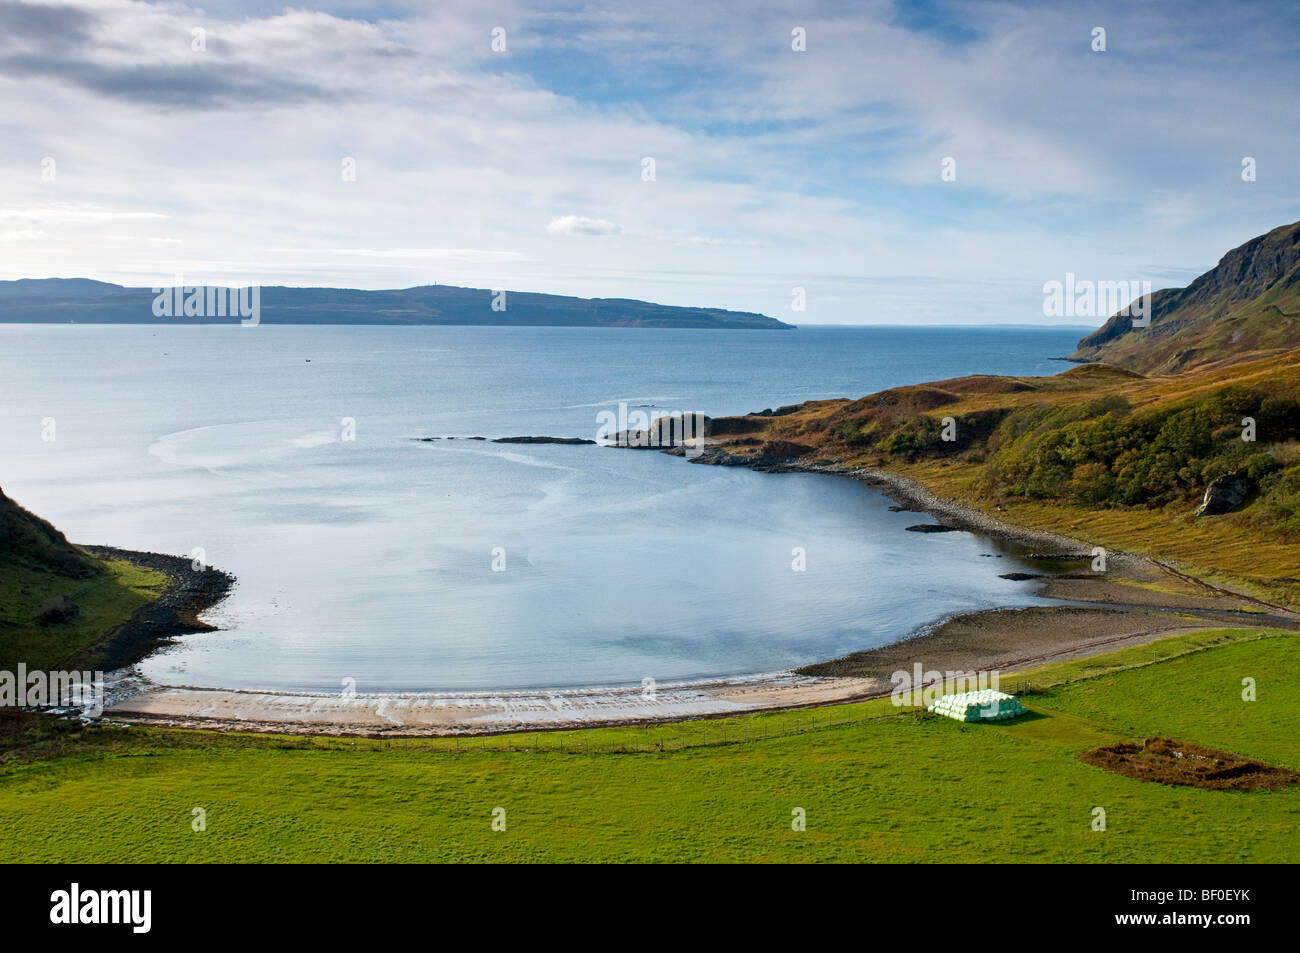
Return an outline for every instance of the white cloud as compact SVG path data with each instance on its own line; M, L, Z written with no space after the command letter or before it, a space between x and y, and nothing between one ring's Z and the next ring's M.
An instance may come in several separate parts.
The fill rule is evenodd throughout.
M619 226L609 220L588 218L572 215L566 215L551 220L547 226L547 231L553 234L573 236L579 235L592 236L601 236L617 234L620 230Z
M92 205L48 205L35 207L0 209L0 221L14 221L55 224L94 224L106 222L165 219L166 214L137 211L115 211Z
M368 258L454 262L507 262L521 260L527 257L518 252L499 250L459 248L400 248L380 249L358 248L274 248L267 251L305 255L326 255Z
M813 304L799 322L868 320L888 302L889 313L986 312L1002 320L1041 320L1041 308L1018 292L1069 272L1130 278L1142 262L1213 263L1225 249L1292 217L1300 159L1300 127L1278 121L1295 99L1281 68L1287 37L1243 12L1231 37L1204 32L1214 18L1193 3L1177 14L1103 2L1111 52L1085 56L1089 36L1069 6L980 5L975 36L955 44L935 31L900 27L894 3L811 4L799 14L810 41L806 54L789 50L786 5L758 0L747 17L691 0L567 7L510 0L446 0L435 6L398 3L368 23L364 5L264 14L259 6L224 0L208 13L176 1L69 0L1 6L22 16L0 28L0 102L4 123L2 228L26 238L7 241L0 278L59 272L143 284L176 270L220 267L223 278L384 288L427 281L756 310L789 318L790 287L806 286ZM943 282L983 297L957 310L935 290ZM1235 176L1241 154L1259 157L1260 181L1246 186ZM510 55L490 52L490 29L508 26ZM940 157L957 157L958 181L940 182ZM192 27L208 29L206 53L190 49ZM58 181L41 181L43 157L57 159ZM656 158L656 181L641 180L642 157ZM356 159L356 181L340 177L344 157Z

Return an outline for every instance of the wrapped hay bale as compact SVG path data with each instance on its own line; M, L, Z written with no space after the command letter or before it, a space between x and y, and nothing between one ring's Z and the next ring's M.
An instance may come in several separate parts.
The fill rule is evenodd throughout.
M964 722L1005 720L1023 715L1026 711L1017 698L1002 692L987 689L983 690L944 695L927 707L928 711Z

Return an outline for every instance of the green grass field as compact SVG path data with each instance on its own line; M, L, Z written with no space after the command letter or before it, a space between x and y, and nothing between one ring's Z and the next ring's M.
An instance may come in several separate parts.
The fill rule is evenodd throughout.
M867 861L1274 862L1300 859L1300 788L1246 793L1163 786L1110 774L1077 761L1077 751L1160 733L1300 768L1300 658L1295 634L1257 630L1219 630L1168 639L1094 659L1056 664L1004 679L1004 688L1028 682L1030 716L1011 723L970 725L893 708L888 701L663 726L464 739L382 741L220 734L143 728L39 726L9 748L0 767L0 861L724 861ZM1258 701L1242 701L1241 679L1257 679ZM1106 831L1092 830L1094 807L1106 809ZM791 830L794 809L806 811L806 831ZM195 807L205 810L206 831L191 830ZM505 808L505 831L491 829L496 807Z

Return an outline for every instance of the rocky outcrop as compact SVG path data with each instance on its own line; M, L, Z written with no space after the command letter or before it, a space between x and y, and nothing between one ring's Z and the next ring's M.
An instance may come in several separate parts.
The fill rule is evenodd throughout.
M610 434L605 438L611 445L619 448L672 450L694 445L696 441L712 434L712 419L703 414L688 413L662 416L655 419L648 430L629 429Z
M762 444L759 452L760 456L775 459L797 459L813 452L814 448L808 445L784 440L776 440Z
M1253 482L1245 474L1233 474L1218 477L1206 488L1202 502L1195 513L1196 517L1217 515L1230 512L1238 507L1247 497L1253 488Z
M80 614L80 610L76 603L67 595L61 595L45 601L38 610L38 618L40 622L57 624L73 620Z
M1184 288L1155 290L1151 296L1150 324L1139 328L1126 310L1111 316L1102 327L1080 340L1072 361L1103 361L1147 373L1174 373L1205 364L1246 359L1250 356L1300 346L1300 222L1276 228L1227 252L1215 267Z
M125 560L139 567L164 573L168 578L168 587L161 597L137 610L127 622L119 627L108 642L94 650L96 665L106 670L133 664L159 648L171 643L175 637L185 634L216 631L218 627L201 620L200 614L226 597L235 584L235 577L211 566L197 565L188 557L117 549L112 547L86 546L87 551L98 557Z

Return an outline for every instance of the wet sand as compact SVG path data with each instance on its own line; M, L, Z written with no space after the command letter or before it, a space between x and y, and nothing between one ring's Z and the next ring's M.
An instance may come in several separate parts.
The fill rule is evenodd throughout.
M256 692L135 684L105 708L110 720L180 727L304 734L379 736L474 735L670 721L762 711L810 707L889 696L893 672L914 670L996 673L999 679L1042 663L1095 655L1177 634L1234 623L1192 614L1095 606L1038 606L977 612L958 616L904 641L792 672L658 686L652 694L637 687L494 693L399 693L369 694ZM1279 620L1246 618L1235 625L1279 625ZM1285 627L1300 628L1295 621L1281 620Z
M106 707L106 717L114 720L195 728L228 729L284 733L378 736L474 735L690 719L773 709L805 707L870 697L873 685L860 678L819 678L784 673L659 686L652 693L637 687L494 693L429 693L339 694L271 693L154 686Z

